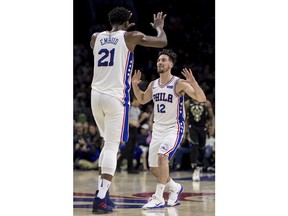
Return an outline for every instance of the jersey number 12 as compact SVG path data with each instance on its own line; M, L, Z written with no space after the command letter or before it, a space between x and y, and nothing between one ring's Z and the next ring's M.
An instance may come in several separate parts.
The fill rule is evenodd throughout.
M157 109L158 113L165 113L166 112L165 109L165 104L157 104Z

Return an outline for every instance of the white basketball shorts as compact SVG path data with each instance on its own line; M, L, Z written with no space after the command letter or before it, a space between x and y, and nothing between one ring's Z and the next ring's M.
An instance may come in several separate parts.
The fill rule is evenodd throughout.
M162 125L155 123L153 124L152 139L149 148L149 154L148 159L150 168L151 167L158 167L158 154L168 155L168 160L170 160L176 151L181 142L182 139L184 134L185 128L185 123L183 122L179 122L178 124L168 125Z
M124 142L128 141L129 131L128 123L129 109L129 105L124 105L120 100L115 97L105 94L99 92L93 89L92 88L91 95L91 101L92 111L95 121L100 132L100 134L103 138L105 142L109 142L117 143Z

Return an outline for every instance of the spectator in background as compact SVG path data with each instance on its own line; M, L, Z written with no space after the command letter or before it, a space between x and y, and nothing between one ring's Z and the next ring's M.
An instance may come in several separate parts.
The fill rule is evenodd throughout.
M203 167L203 163L205 154L205 149L207 134L207 121L211 125L212 135L214 135L214 128L215 123L213 110L210 102L207 98L205 102L199 102L194 99L190 98L185 101L186 116L187 120L186 123L188 126L189 134L188 139L192 144L192 150L191 148L192 154L191 162L192 172L193 172L192 177L193 181L200 181L200 173Z
M90 126L87 120L84 122L83 123L83 127L84 133L89 134L89 126Z
M174 156L173 161L174 171L178 171L183 169L183 157L185 154L189 154L190 163L192 168L194 158L195 158L192 146L194 146L193 145L189 137L188 131L187 134L183 139L181 143L181 145L177 150ZM214 158L215 152L215 140L214 136L209 134L213 134L213 129L211 125L208 129L208 132L206 138L206 144L204 150L203 166L203 170L206 171L213 172L215 169L215 156Z
M76 122L74 125L75 128L74 129L73 140L74 152L73 161L75 166L76 159L78 158L78 151L80 147L80 146L84 146L82 145L87 142L89 136L88 134L84 132L84 128L83 123L80 122Z
M208 129L207 138L206 136L205 154L204 165L203 169L206 171L210 172L214 172L215 170L215 143L214 128L211 126L209 126Z
M148 169L147 157L148 155L149 146L151 139L151 132L149 129L149 125L147 124L143 124L141 127L140 132L137 136L137 143L141 150L142 150L141 159L140 163L141 163L143 167L143 171L147 171ZM139 168L140 164L137 164L137 168Z
M73 141L74 147L78 142L79 144L79 140L83 138L85 140L87 140L89 136L88 134L84 132L84 128L83 123L79 122L75 122L74 124L74 128Z
M176 152L174 156L173 163L175 167L175 171L177 171L181 170L182 160L184 154L189 154L190 160L191 162L192 157L192 153L191 155L192 149L192 143L189 142L188 137L188 133L186 130L186 134Z
M88 136L88 140L90 144L94 145L97 149L101 150L101 149L103 146L103 139L100 135L100 133L96 125L92 124L90 124L89 127Z
M117 171L121 173L121 165L123 160L126 159L127 161L127 170L128 174L135 174L140 173L133 167L133 163L135 148L136 148L137 140L138 130L142 123L143 122L149 118L149 114L145 112L142 112L140 108L140 104L135 96L133 96L132 99L129 115L129 137L128 142L125 143L125 148L121 151L120 156L117 161Z
M80 139L78 144L76 145L74 154L75 156L75 167L76 169L87 170L95 169L95 171L98 167L98 159L100 154L100 150L96 148L97 147L87 142L83 139Z
M75 136L75 142L76 140L74 151L74 165L76 169L86 170L97 169L98 167L98 159L101 151L101 147L103 139L101 138L98 130L96 126L94 125L90 125L87 121L83 123L78 122L76 125L77 130L78 128L78 134L76 131ZM85 126L86 127L88 128L88 132L86 134L84 131Z

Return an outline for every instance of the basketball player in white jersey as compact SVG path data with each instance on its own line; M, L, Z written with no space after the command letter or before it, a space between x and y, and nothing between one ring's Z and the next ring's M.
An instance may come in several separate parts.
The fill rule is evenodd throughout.
M122 7L117 7L109 12L108 16L112 29L109 31L97 32L92 35L90 45L93 50L94 58L94 73L92 82L91 99L92 112L96 123L99 129L100 133L104 140L104 145L99 158L99 168L101 176L99 176L98 187L93 203L93 207L92 212L96 214L107 213L112 212L113 203L109 198L109 188L116 170L117 154L119 148L120 142L126 142L128 139L128 116L130 101L131 74L133 69L134 57L134 50L137 45L148 47L162 48L167 45L167 39L166 34L163 29L166 15L160 12L153 16L154 22L149 24L157 31L157 36L148 36L141 32L137 31L132 31L128 32L127 29L136 24L128 22L133 13Z
M176 54L171 50L165 49L159 52L157 63L157 70L160 77L149 84L145 92L141 91L138 85L141 81L141 71L136 70L132 78L132 83L133 91L139 102L143 104L147 103L153 99L154 105L154 114L152 134L152 138L149 149L149 155L148 159L151 173L157 178L157 183L156 190L152 197L141 209L161 208L166 206L163 196L165 185L169 190L169 198L167 202L167 206L172 206L179 205L178 196L182 193L183 188L179 183L175 183L169 175L169 161L177 149L183 137L185 130L185 112L184 95L185 93L190 97L200 102L205 102L206 97L203 91L193 76L191 69L183 68L182 75L187 79L184 80L172 75L171 70L176 61Z

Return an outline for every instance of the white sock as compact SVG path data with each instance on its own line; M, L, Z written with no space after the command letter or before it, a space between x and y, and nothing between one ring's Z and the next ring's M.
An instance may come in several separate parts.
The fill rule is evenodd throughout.
M163 198L164 188L165 190L165 185L163 184L157 183L155 195L157 196L155 197L162 198Z
M101 178L99 182L100 182L99 186L98 190L99 188L99 191L97 197L100 197L98 198L103 199L105 197L108 190L110 186L111 182L105 179L103 179Z
M177 188L177 183L175 182L174 181L171 177L170 180L167 184L166 182L166 187L168 187L168 189L173 188Z
M101 180L101 175L99 175L98 178L98 189L99 191Z

